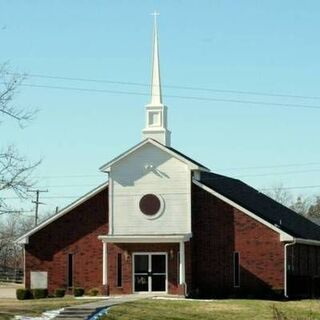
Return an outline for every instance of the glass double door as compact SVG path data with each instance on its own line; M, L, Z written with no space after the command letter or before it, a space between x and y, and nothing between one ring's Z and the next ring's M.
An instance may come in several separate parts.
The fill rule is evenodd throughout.
M134 292L166 292L167 274L167 255L163 253L136 253L133 255L134 259L134 268L133 272Z

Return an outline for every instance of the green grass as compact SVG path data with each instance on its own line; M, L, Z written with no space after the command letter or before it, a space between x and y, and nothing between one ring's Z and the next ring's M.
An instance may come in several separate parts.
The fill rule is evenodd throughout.
M120 320L184 320L192 319L193 320L205 320L209 319L222 320L267 320L271 319L284 320L311 320L320 319L320 301L312 300L308 300L284 302L261 300L223 300L201 301L147 300L140 300L111 307L108 314L101 320L111 320L115 319ZM277 309L277 315L274 314Z
M7 320L12 319L14 315L39 316L43 311L53 310L73 305L79 304L83 304L89 302L93 302L96 300L83 300L85 299L78 300L71 296L67 296L63 298L51 298L32 300L21 300L21 301L14 299L0 299L0 320Z

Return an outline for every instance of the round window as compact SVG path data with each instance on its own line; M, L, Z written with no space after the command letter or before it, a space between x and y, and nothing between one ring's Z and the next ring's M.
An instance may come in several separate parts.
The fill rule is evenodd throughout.
M152 216L156 215L159 211L161 207L161 202L159 198L155 195L153 194L146 194L148 195L144 195L140 200L139 205L141 212L148 216Z

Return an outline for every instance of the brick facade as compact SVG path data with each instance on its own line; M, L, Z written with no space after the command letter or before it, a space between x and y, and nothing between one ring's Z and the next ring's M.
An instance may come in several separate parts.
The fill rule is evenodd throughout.
M193 252L192 260L193 276L192 290L203 295L213 295L220 296L233 294L260 293L266 293L273 290L282 290L284 284L283 259L284 249L283 245L279 240L279 234L269 228L198 187L193 185L193 199L192 220L193 236L192 240ZM240 252L240 288L234 288L233 252Z
M137 252L166 252L168 256L168 293L173 294L193 293L216 296L249 294L256 295L284 289L284 245L280 242L279 234L264 225L193 184L192 197L192 227L193 237L185 245L185 255L186 289L178 285L178 259L179 243L139 244L108 244L108 291L112 294L127 294L133 292L132 269L132 253ZM105 189L64 215L33 234L25 247L26 257L26 286L30 287L30 271L48 271L48 288L50 292L59 287L67 288L67 262L69 253L74 255L74 286L80 286L88 290L92 288L102 288L102 242L97 237L108 233L108 193ZM288 260L292 261L289 272L289 277L320 277L320 248L315 247L299 245L288 248ZM240 253L240 288L234 288L234 278L233 255L235 251ZM119 253L122 258L122 287L117 287L117 258Z
M67 262L69 253L74 255L74 276L73 280L74 286L80 286L88 290L92 288L100 288L102 283L102 243L98 238L99 235L108 233L108 193L106 188L94 196L58 219L49 224L30 237L29 244L25 245L25 267L26 287L30 287L30 271L48 271L48 286L49 292L53 292L57 288L67 288Z

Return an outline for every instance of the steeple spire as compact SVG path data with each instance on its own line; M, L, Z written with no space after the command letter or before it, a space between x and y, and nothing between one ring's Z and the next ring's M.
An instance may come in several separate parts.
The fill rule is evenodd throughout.
M150 103L146 107L146 126L143 132L143 139L150 138L156 140L166 146L170 146L170 140L171 132L167 128L167 108L162 102L161 82L160 77L159 50L158 38L157 21L157 17L160 14L155 11L152 15L154 16L153 44L152 63L151 91L151 99Z
M153 55L152 72L151 93L151 100L150 104L153 105L153 104L157 105L162 104L161 84L160 73L159 56L158 41L157 20L157 16L159 16L158 12L155 11L151 14L154 16L153 45Z

